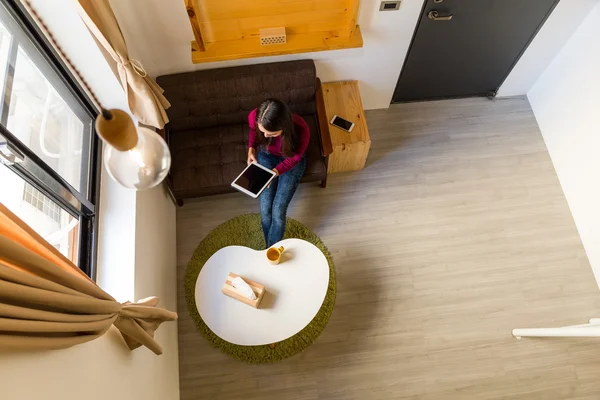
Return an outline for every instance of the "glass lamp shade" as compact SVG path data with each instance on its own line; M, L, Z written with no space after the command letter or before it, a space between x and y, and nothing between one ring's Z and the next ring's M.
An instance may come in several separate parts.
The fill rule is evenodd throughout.
M123 151L118 150L107 143L104 154L104 164L110 176L121 185L125 187L140 190L151 188L162 182L168 174L171 163L171 157L169 149L165 141L156 133L149 129L141 127L137 127L137 144L129 150Z

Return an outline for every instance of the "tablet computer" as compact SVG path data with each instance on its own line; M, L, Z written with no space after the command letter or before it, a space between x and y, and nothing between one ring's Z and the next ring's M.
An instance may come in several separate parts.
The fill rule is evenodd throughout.
M242 172L231 184L232 187L254 198L257 198L276 176L275 172L257 163L252 162Z

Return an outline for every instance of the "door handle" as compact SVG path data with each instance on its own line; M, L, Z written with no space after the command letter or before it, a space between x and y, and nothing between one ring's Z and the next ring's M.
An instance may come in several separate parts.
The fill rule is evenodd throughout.
M430 10L427 15L430 20L437 21L448 21L452 19L453 17L453 15L452 14L443 16L440 16L438 11L436 10Z

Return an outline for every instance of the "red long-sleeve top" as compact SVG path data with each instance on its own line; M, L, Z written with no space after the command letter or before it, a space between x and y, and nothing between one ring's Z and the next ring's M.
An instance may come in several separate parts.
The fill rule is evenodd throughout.
M301 159L308 147L310 139L310 130L303 118L298 115L294 114L292 116L295 130L300 134L300 139L298 149L292 157L287 157L275 167L280 175L292 169ZM259 129L256 125L256 114L258 109L254 109L248 116L248 121L250 129L249 138L249 148L256 148L256 129ZM271 138L270 144L267 149L269 153L279 157L283 156L282 151L282 141L281 136Z

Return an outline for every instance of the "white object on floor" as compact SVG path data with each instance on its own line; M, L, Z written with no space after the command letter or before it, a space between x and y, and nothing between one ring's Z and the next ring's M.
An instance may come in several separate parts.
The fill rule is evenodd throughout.
M247 298L251 300L256 300L257 298L253 290L242 278L238 276L232 280L232 286L240 292L240 294Z
M520 340L523 337L600 337L600 319L596 318L591 318L587 324L569 326L554 328L526 328L514 329L512 332L513 336Z
M261 345L279 342L292 336L304 328L315 316L323 303L329 283L329 266L323 253L311 243L298 239L287 239L276 243L275 247L284 246L285 250L279 265L271 265L266 256L266 250L258 251L242 246L229 246L221 249L211 256L201 270L196 283L195 292L196 305L200 315L209 328L217 335L228 342L240 345ZM266 292L258 310L222 294L221 288L230 271L264 285Z

